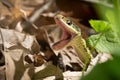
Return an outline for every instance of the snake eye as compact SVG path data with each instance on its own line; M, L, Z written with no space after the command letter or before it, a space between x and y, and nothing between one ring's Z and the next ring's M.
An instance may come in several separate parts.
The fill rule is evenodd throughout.
M67 19L67 24L70 25L72 24L72 21L68 20Z
M63 15L62 18L63 19L64 19Z

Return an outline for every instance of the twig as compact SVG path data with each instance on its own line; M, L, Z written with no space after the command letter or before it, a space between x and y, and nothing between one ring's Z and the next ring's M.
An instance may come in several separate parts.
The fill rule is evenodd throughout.
M34 13L29 19L29 21L33 23L33 22L37 20L41 14L42 13L49 8L51 4L52 4L54 0L49 0L47 3L40 8L34 12Z
M13 5L7 0L0 0L0 2L2 2L5 6L9 8L14 7L14 5Z
M2 46L0 46L0 50L3 51L5 50L4 43L4 41L1 29L1 24L0 26L0 33L2 44ZM1 47L2 47L2 48L1 49Z

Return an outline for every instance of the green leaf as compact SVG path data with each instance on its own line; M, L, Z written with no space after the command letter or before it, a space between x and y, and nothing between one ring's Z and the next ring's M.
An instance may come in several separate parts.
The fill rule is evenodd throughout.
M120 51L119 47L120 49L120 38L116 32L112 27L115 25L111 24L110 24L106 21L92 20L91 19L90 23L93 28L98 32L102 32L101 33L94 35L90 36L87 41L87 43L88 45L93 47L94 48L98 51L103 52L114 54L120 55L119 53Z
M87 75L82 78L81 80L120 80L120 75L119 77L120 73L120 67L119 69L120 61L120 57L113 57L113 60L110 60L104 63L98 64L94 67L94 69L90 72L91 73Z
M81 80L120 80L120 67L119 69L120 62L119 64L120 60L120 30L119 32L120 28L120 13L119 0L112 0L113 4L113 6L110 10L106 9L105 11L107 18L108 21L107 24L102 22L103 21L99 21L93 22L95 21L90 22L91 26L95 29L96 32L100 32L99 34L93 35L87 40L88 45L92 46L94 48L98 51L107 53L111 53L113 57L112 60L110 60L106 62L101 64L97 64L90 73L82 78ZM101 12L104 10L100 11ZM106 12L107 10L107 14Z
M107 10L106 12L106 16L109 22L115 24L116 23L115 19L114 12L110 10Z
M110 27L111 26L110 23L106 22L107 21L97 20L90 20L89 22L92 27L93 27L96 32L102 32L107 31Z
M114 54L120 55L119 53L120 51L120 42L119 37L117 37L114 33L114 31L113 33L110 29L109 31L105 32L101 37L100 36L102 34L93 35L90 37L89 37L87 41L88 45L92 46L93 47L94 46L96 50L100 52L104 52ZM100 37L100 39L98 38Z

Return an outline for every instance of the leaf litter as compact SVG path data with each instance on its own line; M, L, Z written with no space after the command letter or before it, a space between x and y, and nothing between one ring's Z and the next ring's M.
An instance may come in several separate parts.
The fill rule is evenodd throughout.
M44 0L40 2L39 0L30 1L22 2L22 5L20 4L21 0L13 1L11 0L7 2L8 1L1 0L0 5L2 7L0 17L0 43L0 47L1 51L0 53L2 57L0 59L0 66L1 64L0 68L0 80L55 80L61 80L68 79L77 80L82 75L81 72L81 67L80 67L78 58L76 55L76 51L73 49L69 48L65 48L59 51L55 51L52 47L53 44L60 40L60 39L62 32L60 28L55 24L54 25L54 20L53 17L57 14L52 11L52 10L55 6L54 1L54 0L49 1L45 0L44 2ZM38 11L39 15L37 15L37 18L32 18L31 14L35 15L34 14L37 6L38 7L39 7ZM65 15L71 15L71 12L67 12L69 13ZM14 7L9 5L10 4L14 4ZM69 73L73 71L72 75ZM51 4L54 4L54 6L51 6ZM20 10L22 7L23 11ZM79 71L79 76L78 73L75 73ZM73 75L73 74L77 74L77 75ZM18 7L17 5L18 2ZM52 9L49 8L51 7Z

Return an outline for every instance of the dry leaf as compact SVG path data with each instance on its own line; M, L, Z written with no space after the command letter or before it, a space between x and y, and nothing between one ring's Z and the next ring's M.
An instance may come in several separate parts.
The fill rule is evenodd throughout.
M6 71L6 79L9 80L20 80L22 78L27 78L28 80L28 76L26 75L29 75L29 80L31 80L31 78L34 73L34 69L32 64L26 64L24 63L24 59L25 55L30 53L30 51L21 46L14 46L16 47L11 47L10 49L3 52L5 57L5 61ZM26 73L26 70L30 70L28 71Z

